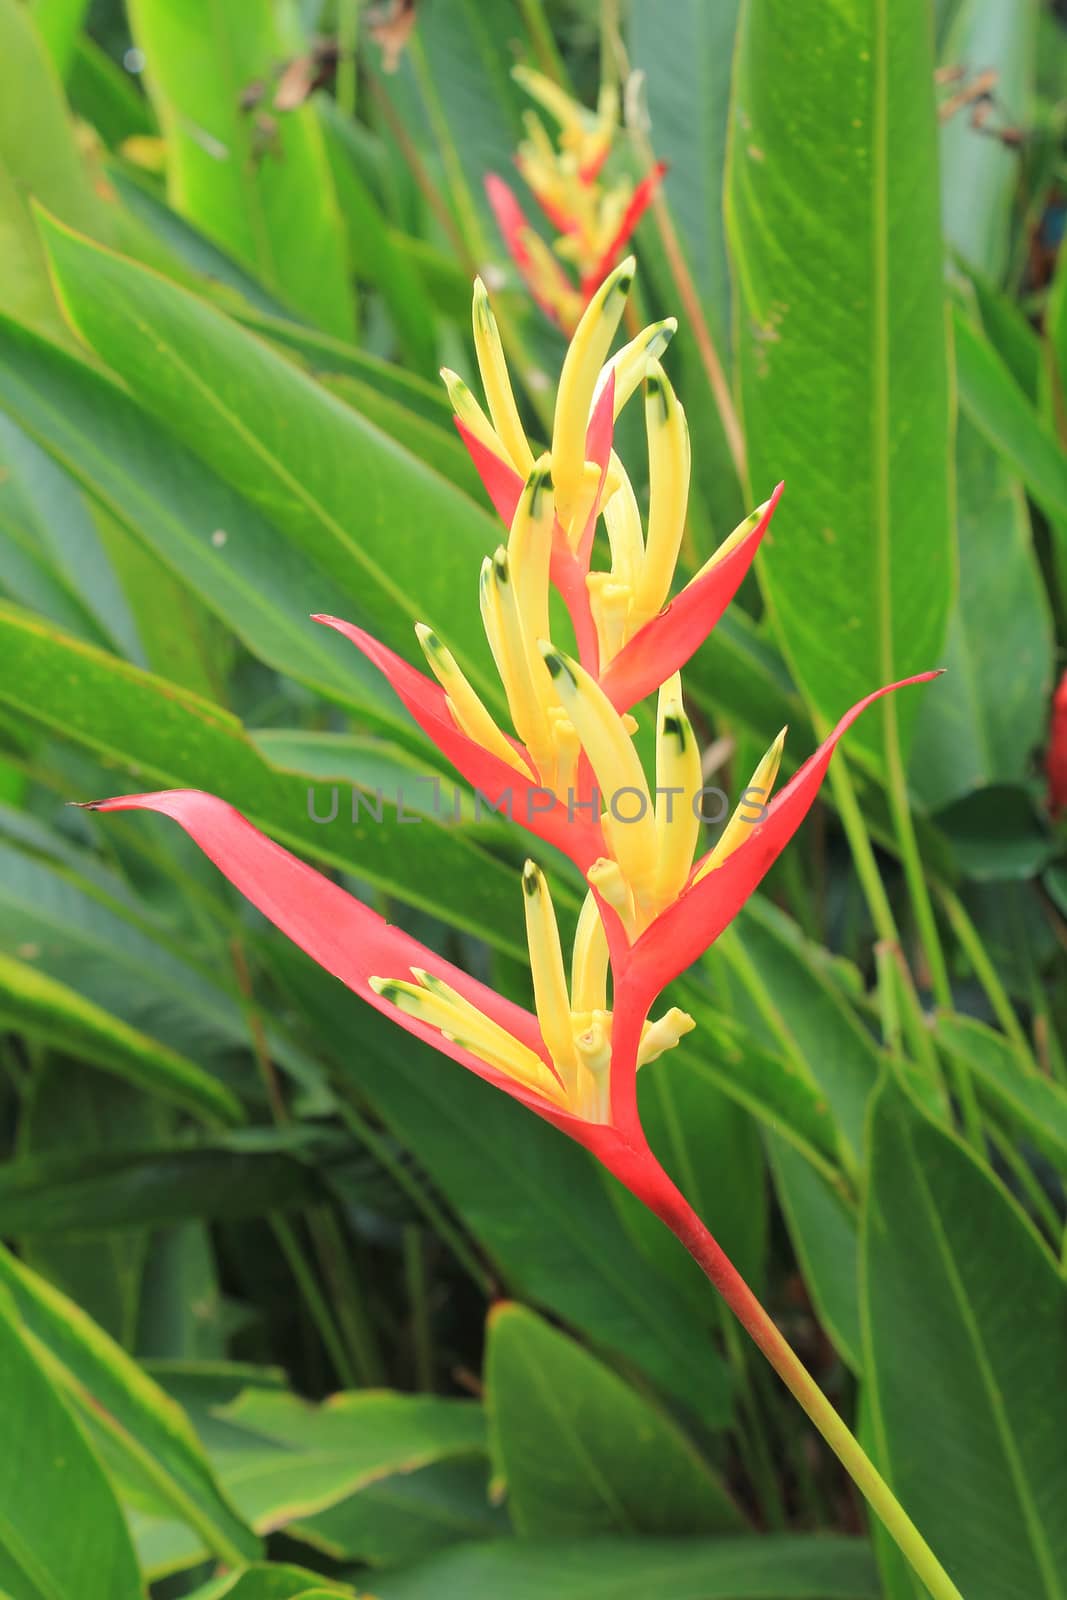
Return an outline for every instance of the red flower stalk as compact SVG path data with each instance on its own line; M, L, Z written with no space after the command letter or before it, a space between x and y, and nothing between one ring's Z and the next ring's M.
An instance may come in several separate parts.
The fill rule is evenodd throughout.
M315 619L342 632L383 672L419 726L468 781L490 798L508 790L514 819L570 856L589 884L567 971L547 878L528 860L521 881L535 1010L517 1006L424 947L262 834L222 800L195 790L145 794L95 802L94 810L154 810L175 820L248 900L327 971L406 1030L507 1094L584 1146L665 1222L690 1250L866 1493L938 1600L960 1598L865 1455L658 1161L645 1139L638 1108L637 1075L693 1028L693 1020L675 1007L651 1016L662 990L698 958L737 914L808 814L839 738L871 702L903 685L881 687L845 713L831 735L772 799L785 729L760 762L734 814L712 848L699 856L700 750L685 711L679 671L714 626L748 570L782 488L727 538L704 568L671 600L671 588L684 527L690 465L687 421L658 359L676 326L672 320L646 329L608 359L634 269L628 259L597 288L575 332L560 375L550 452L535 461L516 407L493 313L480 282L474 292L474 335L487 412L455 374L445 373L461 433L507 530L507 540L483 566L478 600L515 734L501 726L444 643L426 626L416 630L432 676L426 677L355 625L328 616ZM651 494L646 519L612 444L613 418L643 383ZM629 707L658 688L655 796L635 749ZM563 653L550 638L549 590L560 592L573 624L578 660ZM593 569L593 542L601 519L607 530L609 565Z

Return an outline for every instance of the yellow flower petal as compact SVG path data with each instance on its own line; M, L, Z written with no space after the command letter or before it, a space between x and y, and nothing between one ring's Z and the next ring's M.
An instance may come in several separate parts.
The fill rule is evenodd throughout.
M525 435L514 397L499 332L482 278L475 278L472 317L475 349L484 392L495 431L508 454L515 469L525 477L533 466L533 455Z
M762 819L762 809L769 801L780 765L787 728L783 728L758 765L739 803L708 858L694 878L694 884L700 881L721 864L745 842L752 827Z

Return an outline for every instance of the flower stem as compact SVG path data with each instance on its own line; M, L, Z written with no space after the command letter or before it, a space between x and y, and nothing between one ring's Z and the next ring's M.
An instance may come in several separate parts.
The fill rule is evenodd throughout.
M691 1254L853 1479L934 1600L964 1600L957 1588L884 1479L719 1245L674 1185L659 1182L648 1201Z

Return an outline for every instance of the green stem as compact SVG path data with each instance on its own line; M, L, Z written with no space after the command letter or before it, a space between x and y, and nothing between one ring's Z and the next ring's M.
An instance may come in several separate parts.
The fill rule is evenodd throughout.
M333 1212L326 1206L313 1208L309 1215L309 1227L322 1268L332 1288L339 1324L343 1332L352 1367L362 1385L374 1387L386 1382L386 1371L362 1293L351 1267L348 1244Z
M557 45L553 30L545 14L541 0L518 0L519 10L542 71L561 87L570 92L570 81L566 66Z
M403 1231L403 1250L406 1284L412 1319L414 1370L416 1388L421 1392L432 1392L434 1387L433 1354L432 1335L429 1314L422 1231L417 1225L407 1225Z
M270 1222L276 1238L342 1386L348 1389L357 1387L356 1373L350 1362L344 1342L335 1324L327 1302L288 1221L279 1214L271 1214Z
M720 1302L721 1324L728 1363L737 1387L740 1415L735 1428L748 1472L756 1491L759 1505L770 1530L781 1533L787 1525L781 1490L760 1414L757 1394L746 1364L745 1351L737 1322L725 1305Z
M459 1265L464 1270L486 1299L492 1298L496 1292L496 1286L467 1243L461 1232L450 1220L441 1208L421 1186L404 1163L393 1154L388 1142L349 1101L341 1100L339 1104L340 1113L346 1124L422 1214L430 1228L448 1248Z
M953 1006L953 996L946 962L912 818L899 732L898 710L895 699L891 694L883 702L888 788L888 795L901 859L921 945L926 957L933 994L938 1005L950 1010Z
M941 1082L940 1068L927 1023L908 968L904 960L900 936L878 867L869 835L844 758L839 752L829 768L830 782L838 812L847 837L857 873L878 939L897 958L901 993L906 1003L902 1021L913 1053L926 1069L933 1081Z
M938 883L937 888L940 900L953 932L985 993L995 1016L1004 1032L1020 1051L1028 1068L1035 1071L1039 1070L1028 1038L983 941L959 898L948 886Z
M685 1246L845 1468L934 1600L964 1600L959 1590L874 1465L741 1276L679 1191L669 1181L656 1184L648 1201Z

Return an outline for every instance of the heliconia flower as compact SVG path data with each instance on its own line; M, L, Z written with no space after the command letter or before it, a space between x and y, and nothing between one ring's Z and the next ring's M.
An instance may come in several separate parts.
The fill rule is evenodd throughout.
M677 1234L804 1407L942 1600L961 1599L849 1431L650 1149L638 1113L637 1075L692 1031L694 1019L659 996L715 941L758 886L812 806L837 743L865 707L903 684L878 689L847 711L829 737L775 795L786 730L771 743L717 841L701 855L702 755L686 710L680 669L713 627L746 573L779 499L781 487L728 537L701 570L671 598L685 523L691 452L685 416L660 361L675 326L673 319L648 327L610 356L635 264L627 259L598 284L578 322L561 370L548 452L536 454L525 434L488 296L476 283L472 326L485 407L455 373L444 374L464 438L508 534L482 565L478 602L501 691L487 704L443 638L423 623L415 627L429 677L351 623L322 616L379 667L422 730L475 787L489 797L510 792L514 819L570 856L587 883L569 964L565 963L549 885L540 867L527 860L521 883L534 1010L524 1009L442 959L258 831L224 800L190 789L93 802L99 811L148 810L173 818L241 893L317 963L381 1013L581 1143ZM643 387L650 490L646 517L612 443L615 417ZM604 131L542 90L578 174L597 168ZM1058 806L1067 792L1067 688L1060 686L1049 758L1050 796ZM630 707L657 689L654 786L638 753ZM574 653L552 640L551 588L560 592L573 626ZM607 566L593 567L600 524L605 528Z
M667 168L659 163L635 187L625 177L607 185L600 181L603 166L612 148L618 120L618 92L612 85L602 87L596 114L589 111L549 79L524 67L515 67L512 75L557 123L555 143L534 111L524 113L527 136L516 153L516 166L559 237L551 249L529 223L511 189L494 173L486 178L486 192L508 250L530 292L545 313L568 334L575 328L582 312L624 251ZM560 260L567 260L577 272L577 287L562 269Z
M1046 757L1047 803L1050 816L1056 821L1067 809L1067 671L1061 678L1053 697Z

